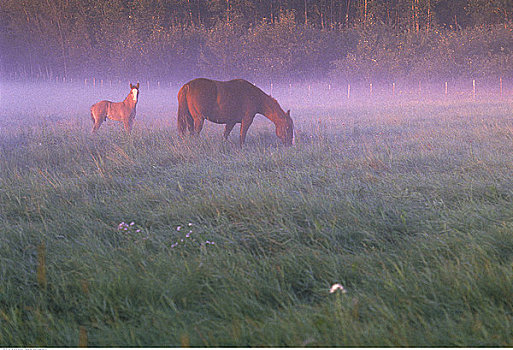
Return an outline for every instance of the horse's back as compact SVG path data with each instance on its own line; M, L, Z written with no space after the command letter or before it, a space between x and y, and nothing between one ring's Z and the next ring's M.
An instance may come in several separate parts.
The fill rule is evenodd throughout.
M216 102L217 96L217 87L214 81L207 79L203 78L199 78L191 81L185 84L180 90L178 96L179 104L187 104L189 108L195 109L196 110L209 109L213 108Z
M251 83L246 80L242 79L237 79L226 81L221 81L213 80L205 78L198 78L188 82L183 86L181 90L187 86L189 90L196 92L216 94L223 93L223 91L228 91L232 94L256 94L260 89L255 86Z
M184 85L182 89L187 88L189 93L195 95L206 95L208 94L213 95L217 93L216 82L212 80L204 78L199 78L192 80Z
M260 96L264 93L248 81L241 79L236 79L228 81L219 81L203 78L197 78L186 83L180 90L178 94L179 107L187 105L187 109L191 114L193 118L205 118L213 122L220 123L240 122L243 116L253 114L259 111Z

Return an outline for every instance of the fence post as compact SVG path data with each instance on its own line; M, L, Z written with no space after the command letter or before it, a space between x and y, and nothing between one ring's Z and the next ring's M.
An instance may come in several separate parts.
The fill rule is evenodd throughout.
M373 87L371 82L370 85L370 95L372 98Z
M347 91L347 99L351 98L350 97L350 93L351 87L349 83L348 82Z
M395 82L393 82L392 85L392 95L395 96Z
M472 93L473 100L475 100L476 94L476 83L474 78L472 82L473 86Z
M448 92L448 83L446 80L445 85L445 95L447 98Z

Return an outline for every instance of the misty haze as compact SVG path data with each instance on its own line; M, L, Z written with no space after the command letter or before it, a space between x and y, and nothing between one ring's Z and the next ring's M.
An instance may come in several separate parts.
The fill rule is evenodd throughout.
M0 347L233 347L432 347L512 346L513 318L513 2L506 0L106 0L3 0L0 4L0 292Z

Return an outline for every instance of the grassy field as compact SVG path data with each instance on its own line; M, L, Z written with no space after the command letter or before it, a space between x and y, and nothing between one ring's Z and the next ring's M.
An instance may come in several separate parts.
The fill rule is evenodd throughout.
M271 123L261 117L248 132L247 145L241 150L236 145L236 130L230 143L221 142L222 127L209 125L200 139L179 139L171 122L150 124L140 118L131 137L124 136L118 123L103 125L96 137L89 136L90 121L86 112L73 117L84 122L54 122L14 127L5 120L31 119L32 114L5 115L0 141L0 346L216 346L513 346L513 112L510 103L500 102L458 102L381 104L326 108L292 108L298 132L295 147L280 147ZM347 292L328 293L335 282L343 285Z

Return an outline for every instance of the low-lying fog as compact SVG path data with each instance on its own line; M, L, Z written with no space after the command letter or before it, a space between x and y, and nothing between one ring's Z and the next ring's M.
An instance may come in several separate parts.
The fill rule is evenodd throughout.
M368 84L360 84L356 86L340 85L328 83L278 84L257 85L265 92L276 98L284 110L290 109L297 129L305 128L312 123L311 119L320 118L336 111L339 120L346 109L366 107L376 104L383 105L395 105L425 103L444 103L448 101L461 100L494 101L500 95L497 87L491 86L474 88L471 81L455 85L446 85L442 82L426 86L411 84L384 84L372 87ZM0 82L0 133L5 134L28 127L49 126L68 126L79 127L86 132L90 131L92 124L89 109L92 104L101 100L122 101L129 93L129 81L123 82L99 81L83 81L77 82ZM177 92L185 82L153 82L141 81L135 128L176 128ZM120 122L107 121L101 128L112 127L122 129ZM263 117L256 117L255 125L271 125L270 121ZM206 122L205 130L218 128L222 131L222 127ZM504 90L503 94L509 96L508 92Z

